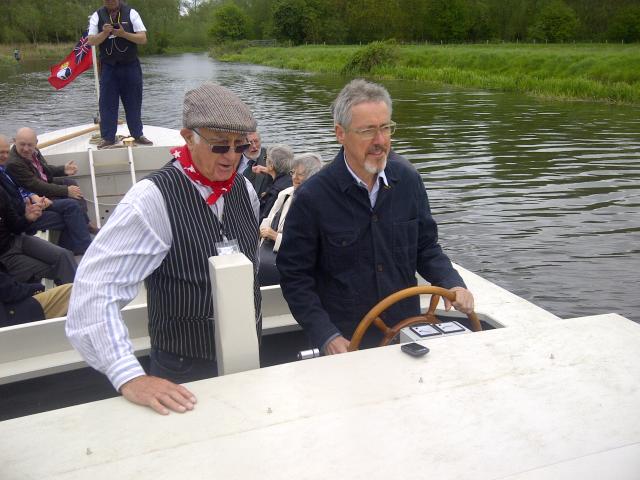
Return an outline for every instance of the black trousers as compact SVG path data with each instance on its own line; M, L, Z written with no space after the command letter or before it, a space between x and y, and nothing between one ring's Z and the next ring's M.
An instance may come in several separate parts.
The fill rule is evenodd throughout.
M38 283L44 278L52 279L58 285L73 283L77 266L73 253L68 250L36 237L23 234L15 236L11 247L5 252L0 255L0 262L11 275L18 281L28 283Z
M156 376L177 383L186 383L194 381L217 376L217 364L215 360L208 360L193 358L171 353L152 348L150 352L150 362L149 375Z

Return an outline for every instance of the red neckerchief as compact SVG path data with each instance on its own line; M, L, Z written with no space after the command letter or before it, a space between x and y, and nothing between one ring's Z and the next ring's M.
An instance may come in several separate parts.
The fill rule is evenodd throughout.
M170 151L173 156L179 161L184 171L192 181L200 185L206 186L211 188L212 192L206 201L208 205L214 205L219 198L227 193L231 190L236 174L235 170L230 178L224 181L211 181L198 171L192 160L190 152L186 144L185 146L175 148Z
M45 173L42 165L38 157L37 152L33 152L31 159L31 162L34 167L38 172L39 175L44 182L48 183L48 179Z

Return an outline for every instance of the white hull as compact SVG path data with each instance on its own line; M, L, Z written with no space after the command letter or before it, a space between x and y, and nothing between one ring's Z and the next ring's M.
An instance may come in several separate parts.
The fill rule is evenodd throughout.
M432 352L418 360L401 353L399 345L237 373L187 385L199 399L195 411L165 417L117 398L2 422L2 432L12 445L1 452L3 479L171 479L325 479L329 477L352 479L403 479L636 480L640 477L640 388L640 327L614 314L562 321L552 326L542 323L525 328L508 328L445 338L429 343Z

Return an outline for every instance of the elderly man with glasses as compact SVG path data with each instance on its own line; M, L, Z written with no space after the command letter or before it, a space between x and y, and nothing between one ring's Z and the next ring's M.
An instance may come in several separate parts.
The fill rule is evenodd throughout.
M260 132L252 132L246 136L251 146L243 153L238 169L238 172L242 173L252 184L259 198L269 189L273 181L272 177L266 173L266 159L267 153L265 147L262 147Z
M418 172L409 162L391 149L391 138L396 124L391 120L392 104L390 96L384 87L358 79L345 86L332 105L336 137L342 148L332 162L300 187L289 210L277 259L283 293L295 318L303 327L313 345L327 354L347 352L350 338L359 322L374 305L392 293L416 285L416 271L433 284L456 291L455 308L468 314L473 308L473 297L439 245L435 220L431 215L425 188ZM395 304L385 312L384 321L389 326L419 314L418 298L414 297ZM372 346L380 342L382 335L375 329L369 329L362 345Z
M247 106L230 90L212 83L205 84L185 94L183 109L183 128L181 133L187 144L173 150L174 159L132 187L120 203L87 252L77 274L67 321L67 335L74 346L92 366L106 375L117 390L132 402L149 406L161 414L191 410L196 400L192 393L179 384L215 375L216 363L212 296L207 258L234 244L254 263L254 299L257 333L261 331L260 292L257 280L258 254L258 199L249 181L236 171L242 154L248 147L247 134L256 130L256 121ZM146 281L151 347L148 376L136 358L119 310L135 297L142 279Z

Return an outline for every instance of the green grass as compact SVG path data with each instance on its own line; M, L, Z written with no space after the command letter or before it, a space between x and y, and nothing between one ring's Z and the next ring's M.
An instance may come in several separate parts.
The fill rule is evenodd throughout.
M16 64L13 54L15 48L19 48L22 61L26 62L45 59L56 60L61 60L70 53L76 43L62 43L58 44L48 43L41 43L36 45L30 44L9 44L0 44L0 64Z
M518 92L557 99L598 101L635 105L640 104L640 44L622 45L598 44L535 45L531 44L479 44L475 45L421 45L399 46L397 59L393 63L375 66L366 76L375 79L402 79L466 87ZM365 46L300 46L288 48L249 48L239 53L225 55L219 58L224 61L248 62L276 67L325 73L339 74L357 51Z

